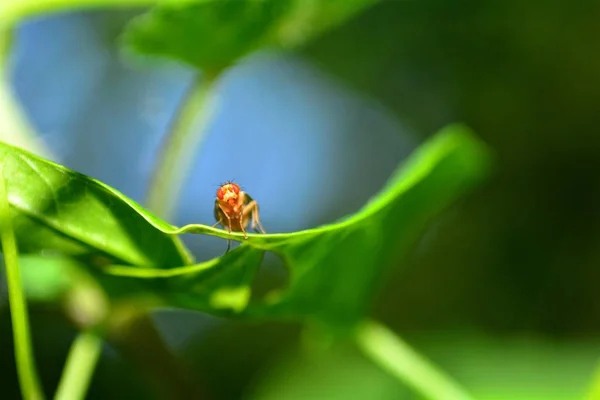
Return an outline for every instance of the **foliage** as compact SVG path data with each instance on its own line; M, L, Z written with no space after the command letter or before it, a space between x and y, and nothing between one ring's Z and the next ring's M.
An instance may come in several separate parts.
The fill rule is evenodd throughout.
M163 299L164 304L218 313L223 308L230 308L247 315L271 317L310 317L332 326L352 327L362 316L381 274L395 257L412 243L430 219L485 174L487 157L484 149L465 127L450 126L423 147L394 174L386 188L359 212L338 223L304 231L285 234L252 235L237 249L219 258L192 265L189 256L173 235L187 232L228 237L228 233L203 225L191 225L178 229L159 219L119 192L97 181L8 145L0 145L0 150L8 176L9 201L15 214L14 219L22 253L36 253L43 249L92 260L103 260L87 264L128 281L132 278L147 282L149 289ZM246 309L254 274L260 265L264 251L272 251L284 259L290 270L290 283L284 292L271 294L265 302ZM240 240L241 234L232 234L233 238ZM116 279L110 282L115 286L120 281Z
M204 1L167 2L156 7L151 11L130 23L125 33L125 43L131 46L138 52L145 54L160 55L183 61L201 70L214 72L219 71L233 64L240 58L257 49L272 46L280 46L288 48L303 44L323 31L342 22L377 0L340 0L324 2L308 0L277 0L240 1L234 0Z
M23 394L31 399L40 397L29 338L27 310L23 302L22 288L29 300L62 305L81 332L73 345L56 398L83 398L110 329L126 331L134 324L126 325L153 307L172 307L249 320L294 320L326 328L327 333L350 336L366 357L415 392L429 398L470 398L466 391L383 326L366 320L373 298L390 269L405 257L432 220L486 178L491 158L486 146L464 125L449 125L428 140L393 173L385 187L357 212L331 224L291 233L250 234L248 239L200 223L176 227L108 185L39 156L46 151L33 143L28 125L23 121L7 83L0 82L0 106L6 114L2 130L16 147L0 142L0 161L7 188L0 192L2 241L8 276L17 358ZM124 29L121 42L125 51L144 56L159 56L184 64L213 83L195 89L210 99L216 78L254 52L270 48L289 51L305 48L322 35L345 25L379 1L375 0L126 0L7 0L0 4L0 71L3 79L10 74L8 59L15 27L25 18L73 9L152 6L149 10L133 18ZM253 283L267 251L281 258L290 275L286 285L258 299L253 297ZM195 261L180 239L181 234L207 235L241 242L234 250L214 259ZM380 67L364 57L351 65L345 65L326 47L309 48L309 52L347 74L364 64L373 70L353 79L369 89ZM183 131L190 131L193 121L209 106L190 97L173 118ZM186 169L185 149L193 149L191 137L184 132L166 158ZM360 37L352 39L376 53L387 41L373 43ZM157 164L156 170L166 177L184 172ZM169 191L160 186L158 202L169 203ZM178 197L174 179L165 179L173 197ZM386 97L392 91L386 86L379 97ZM569 386L569 393L575 393L581 384ZM385 392L398 394L392 384ZM440 126L433 118L428 124ZM18 259L13 234L20 253Z

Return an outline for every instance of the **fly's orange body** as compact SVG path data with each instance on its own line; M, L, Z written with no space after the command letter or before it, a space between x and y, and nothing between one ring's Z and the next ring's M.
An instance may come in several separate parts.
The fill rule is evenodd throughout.
M247 238L246 228L250 221L252 229L259 233L265 233L259 218L258 204L252 197L245 192L236 184L232 182L227 182L219 187L216 193L214 210L214 214L216 221L215 226L219 224L228 230L228 232L243 232L245 238ZM227 251L229 251L231 242L229 239Z

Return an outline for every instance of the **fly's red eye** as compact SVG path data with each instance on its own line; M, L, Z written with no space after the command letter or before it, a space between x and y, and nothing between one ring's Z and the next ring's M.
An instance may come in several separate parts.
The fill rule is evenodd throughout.
M231 186L233 190L236 193L234 194L239 194L240 190L240 187L236 184L231 184Z
M223 192L222 188L220 188L218 189L216 194L218 199L223 200L224 196L224 192Z

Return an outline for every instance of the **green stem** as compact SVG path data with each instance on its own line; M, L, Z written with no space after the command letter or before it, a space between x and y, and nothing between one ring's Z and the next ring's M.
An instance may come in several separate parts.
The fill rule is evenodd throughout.
M73 400L84 399L96 365L100 357L103 343L102 338L94 332L90 331L86 331L79 334L72 345L67 358L65 367L55 396L55 400Z
M196 79L183 100L181 105L173 119L171 126L165 140L160 158L155 167L148 193L146 203L148 208L164 219L171 219L182 188L199 145L204 138L214 110L215 85L219 74L204 74L201 79Z
M366 321L356 330L355 339L359 348L373 361L387 372L413 389L425 398L433 400L469 400L473 398L451 378L414 350L387 328L373 321Z
M36 400L43 399L43 391L39 382L35 367L31 343L28 313L22 286L18 260L18 252L15 235L12 226L8 197L3 172L3 166L0 162L0 239L4 255L8 290L15 348L15 356L19 381L23 398L27 400Z
M65 311L75 325L79 327L80 331L71 346L54 399L59 400L76 400L85 398L90 383L97 363L100 358L105 330L111 306L109 298L98 281L90 272L77 264L69 266L64 272L70 274L73 281L72 287L63 295Z

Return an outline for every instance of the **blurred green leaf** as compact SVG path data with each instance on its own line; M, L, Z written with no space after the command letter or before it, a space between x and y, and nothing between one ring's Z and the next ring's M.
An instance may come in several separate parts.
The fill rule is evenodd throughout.
M0 147L8 178L9 200L14 212L19 243L23 251L56 250L72 255L100 252L112 258L113 265L104 265L103 283L114 288L122 287L131 296L133 285L137 294L161 298L164 305L205 311L217 314L302 319L310 318L342 329L350 327L362 318L383 273L413 244L432 217L450 204L482 178L486 171L488 159L485 147L464 127L456 125L445 129L418 150L392 177L386 188L359 212L337 223L294 233L261 235L250 234L246 241L241 234L194 224L178 229L155 217L115 190L99 182L6 145ZM242 241L243 245L223 256L199 264L175 267L186 263L171 236L187 232L205 234ZM290 271L290 281L284 290L268 294L263 301L248 303L253 279L265 251L272 251L283 259ZM132 267L157 267L161 269Z
M74 283L71 277L70 269L76 267L77 263L69 258L61 257L45 257L34 255L25 255L19 257L19 262L25 294L29 300L51 302L56 301L70 289L71 289Z
M577 400L585 398L586 389L592 376L597 357L600 352L600 342L590 338L569 341L545 338L541 336L529 335L506 337L493 337L474 332L465 331L443 332L438 331L416 337L411 342L438 365L469 387L477 399L488 400Z
M280 46L288 48L303 44L316 35L345 21L378 0L337 0L333 1L299 0L194 0L164 2L158 5L149 12L131 22L124 36L124 42L140 53L166 56L177 59L203 70L217 72L236 62L240 58L262 46Z
M179 241L175 238L158 230L154 226L162 224L170 226L149 214L136 203L104 184L6 144L0 142L0 155L6 176L9 201L13 215L15 230L21 253L37 253L41 251L54 251L73 256L93 256L99 263L103 258L117 262L145 267L167 267L186 264L191 261Z
M108 288L113 298L118 300L123 291L117 292L111 281L107 285L105 280L112 278L96 275L97 279L87 271L85 265L72 258L64 256L23 255L18 258L23 288L28 301L34 301L61 306L72 321L76 323L82 328L93 327L104 321L111 304L108 296L104 289ZM134 284L127 288L130 293L137 294ZM122 284L115 288L123 288Z
M551 341L538 337L507 338L486 336L462 331L458 333L454 331L427 335L421 334L414 339L415 344L426 355L468 387L479 400L579 400L584 399L586 385L592 373L597 355L600 351L600 344L597 340ZM273 367L270 372L259 381L251 398L264 400L280 398L291 399L319 398L336 399L410 399L421 398L411 394L396 381L384 373L369 359L362 357L352 347L335 347L327 351L314 352L309 358L305 353L291 354Z
M0 27L12 27L24 19L41 14L46 14L78 9L89 8L123 7L144 6L154 5L162 0L3 0L0 4Z
M288 355L255 384L253 392L249 397L254 400L274 400L283 398L287 400L318 399L339 400L412 400L418 398L396 380L378 367L353 348L349 346L341 347L309 353L305 351Z

